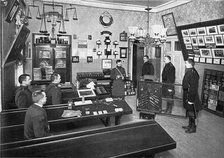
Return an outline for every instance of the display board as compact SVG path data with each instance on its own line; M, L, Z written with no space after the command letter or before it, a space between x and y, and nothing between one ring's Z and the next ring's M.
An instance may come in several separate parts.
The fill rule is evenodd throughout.
M162 109L162 91L161 93L162 85L159 83L143 81L139 81L138 83L137 96L137 110L142 111L144 111L154 113L160 113Z
M184 60L191 58L195 60L195 62L205 63L209 64L213 64L224 65L224 19L216 19L218 20L214 20L205 22L196 23L188 25L178 26L177 29L179 41L181 45Z
M203 105L205 108L207 110L223 117L224 117L224 71L219 71L207 69L205 69L204 73L204 77L202 95L202 101Z

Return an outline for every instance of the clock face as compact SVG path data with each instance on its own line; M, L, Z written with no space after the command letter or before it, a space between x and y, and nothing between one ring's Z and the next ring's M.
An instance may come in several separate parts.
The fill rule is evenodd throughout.
M105 12L100 16L99 20L101 24L105 27L107 27L111 26L112 22L113 24L113 19L111 15L107 12Z

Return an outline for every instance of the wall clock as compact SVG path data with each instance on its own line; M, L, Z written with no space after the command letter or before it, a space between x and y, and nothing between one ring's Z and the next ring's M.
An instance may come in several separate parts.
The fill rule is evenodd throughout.
M105 27L108 27L112 25L113 23L113 17L106 11L100 16L99 20L100 24L101 24Z

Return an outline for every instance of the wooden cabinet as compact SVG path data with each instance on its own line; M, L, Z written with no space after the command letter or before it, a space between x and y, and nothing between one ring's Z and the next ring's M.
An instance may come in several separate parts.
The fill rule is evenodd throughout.
M60 36L58 35L56 39L51 40L49 36L48 35L38 34L33 34L33 62L32 66L33 78L33 82L36 84L45 84L50 82L50 77L53 72L58 73L61 75L61 81L62 83L66 82L70 82L71 80L70 73L71 75L71 59L70 55L71 43L71 39L70 35L66 35Z
M207 69L205 69L204 73L204 77L202 91L202 103L207 111L211 112L220 116L224 117L224 71L219 71Z

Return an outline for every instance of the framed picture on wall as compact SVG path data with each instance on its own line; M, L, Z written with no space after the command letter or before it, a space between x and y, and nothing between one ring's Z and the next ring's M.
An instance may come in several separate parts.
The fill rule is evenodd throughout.
M124 31L120 33L120 41L127 41L127 33Z
M199 62L199 57L194 57L194 61L196 62Z
M214 58L213 60L213 64L220 64L220 61L222 60Z
M208 26L206 27L208 35L212 35L217 34L217 27L215 26Z
M218 30L219 35L220 34L224 34L224 24L220 25L217 26Z
M177 35L176 26L175 20L173 14L174 13L167 13L169 14L162 15L162 20L165 28L167 28L167 36Z
M72 56L72 63L79 63L79 56Z
M189 29L189 35L192 36L197 36L197 33L196 28L192 28L194 29Z
M224 59L221 59L221 65L224 65Z
M224 45L223 36L221 35L215 35L215 42L217 46L219 46Z
M212 64L212 58L207 58L206 61L206 63Z
M212 49L212 52L213 58L224 58L224 48L216 48Z
M189 36L189 30L188 29L186 30L181 30L183 38L184 37Z
M191 41L193 46L198 46L198 42L196 37L191 37Z
M201 63L205 63L205 58L203 57L201 57L200 60Z
M197 36L198 45L201 46L205 46L205 44L204 37L202 36Z
M120 47L120 58L127 58L127 47Z
M212 56L211 49L203 48L201 49L200 50L200 56L203 57L208 57L212 58Z
M198 37L200 35L206 35L206 28L204 27L199 27L201 28L197 28L197 33Z
M112 59L102 59L102 69L112 69Z
M184 37L183 39L185 44L191 44L191 38L189 37Z
M204 36L205 40L206 45L207 44L210 44L215 43L214 36Z
M192 50L192 45L190 44L186 44L185 46L187 50Z

